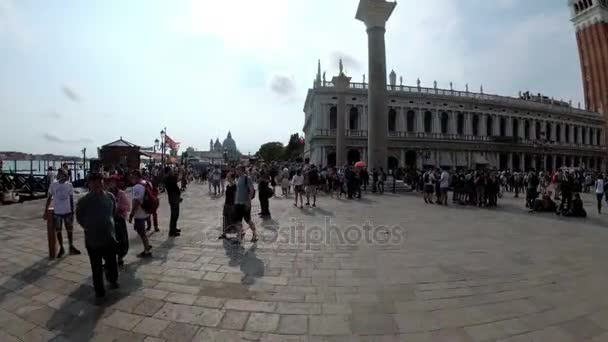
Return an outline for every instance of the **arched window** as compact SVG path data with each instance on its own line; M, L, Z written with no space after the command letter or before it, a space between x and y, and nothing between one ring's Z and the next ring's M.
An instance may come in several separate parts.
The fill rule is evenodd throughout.
M478 136L479 134L479 117L478 115L474 115L472 119L472 132L474 136Z
M350 111L349 120L349 130L358 130L359 128L359 115L358 110L356 107L352 107Z
M413 111L408 111L407 114L407 131L410 132L414 132L415 130L415 112Z
M329 128L333 130L336 129L337 129L337 107L334 106L330 108L330 126Z
M506 135L506 118L502 117L500 119L500 135L501 137L505 137Z
M518 119L514 118L512 120L512 136L516 138L520 137L519 136L519 123Z
M424 131L427 133L431 133L432 131L432 113L428 111L426 111L424 117Z
M536 134L536 140L539 140L543 137L541 137L542 132L541 128L541 124L540 122L536 122L535 132Z
M448 132L449 117L447 113L443 112L441 115L441 133L443 134L447 134Z
M464 133L464 115L461 113L459 113L457 117L457 134L459 135L463 135Z
M524 138L525 140L529 140L530 138L530 121L526 120L524 123Z
M494 126L493 118L490 116L487 117L486 134L488 136L493 136L493 124Z
M560 142L562 138L561 131L561 126L560 124L556 124L556 138L555 136L556 141Z
M389 111L388 122L388 128L389 132L393 132L396 131L397 125L397 114L395 110L394 109L390 109Z
M579 11L579 9L578 4L574 4L575 13L578 13Z
M567 143L571 143L570 131L570 127L571 126L567 125L565 127L565 140Z

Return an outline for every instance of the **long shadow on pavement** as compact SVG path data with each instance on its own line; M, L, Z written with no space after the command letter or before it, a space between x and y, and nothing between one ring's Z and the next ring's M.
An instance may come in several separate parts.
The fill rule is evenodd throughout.
M256 279L264 275L265 266L263 261L257 257L256 253L257 245L255 244L246 250L241 244L235 244L232 240L224 239L223 244L226 254L229 258L229 266L235 267L234 266L239 265L242 274L241 283L245 285L253 285Z

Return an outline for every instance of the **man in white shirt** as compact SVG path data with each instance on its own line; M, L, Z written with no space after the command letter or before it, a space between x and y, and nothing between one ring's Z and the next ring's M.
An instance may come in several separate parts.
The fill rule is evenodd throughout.
M56 258L62 257L65 253L62 236L62 227L64 224L67 233L69 246L69 254L74 255L78 255L82 253L73 246L73 214L74 210L73 193L73 185L68 181L68 176L64 170L60 169L57 175L57 181L50 184L46 203L43 216L45 220L53 219L53 224L57 237L60 248ZM53 206L53 217L48 216L49 211L52 200Z
M134 185L132 189L132 207L129 219L129 223L133 223L134 228L141 239L144 247L144 251L136 256L141 258L146 257L150 257L152 255L150 251L152 248L149 242L146 232L146 224L150 216L142 207L146 193L146 183L143 179L140 170L134 170L131 174L131 180Z
M447 201L449 186L449 181L450 177L448 172L444 169L441 174L439 182L440 182L440 192L441 196L440 199L440 203L447 206L448 201Z
M604 195L604 191L605 183L604 178L602 174L600 174L597 179L595 183L595 191L597 199L597 202L598 214L601 214L602 202L603 197Z

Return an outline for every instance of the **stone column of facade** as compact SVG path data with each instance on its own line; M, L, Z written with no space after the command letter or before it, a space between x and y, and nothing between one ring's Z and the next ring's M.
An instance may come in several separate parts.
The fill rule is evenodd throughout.
M493 115L493 135L496 136L500 136L500 119L501 117L497 115Z
M542 164L543 164L541 168L542 170L547 171L548 171L547 166L547 162L548 158L546 154L542 155Z
M508 169L512 171L513 169L513 153L508 153L508 161L507 165Z
M337 76L333 77L332 81L338 94L338 96L336 138L336 166L341 167L346 163L346 113L347 109L346 102L346 92L349 87L351 78L346 76L343 72Z
M433 117L432 124L432 133L439 134L441 133L441 125L440 114L438 110L432 110L432 119Z
M424 131L424 110L420 109L419 108L416 112L416 132L423 133Z
M518 137L523 140L525 140L525 120L522 120L518 118L518 125L519 123L518 130Z
M472 115L471 113L464 113L464 135L470 136L473 135Z
M589 129L589 144L591 145L595 145L595 129L591 127Z
M534 120L530 120L530 128L529 132L530 140L533 141L537 139L536 134L536 120L532 119Z
M582 128L581 126L577 126L576 128L578 133L577 132L578 137L576 138L578 138L576 142L578 144L582 144Z
M386 67L385 26L397 3L380 0L360 0L356 15L356 19L364 22L367 28L368 40L369 69L368 100L369 105L368 136L368 165L369 169L382 167L387 170L387 146L388 126L386 74Z
M405 149L401 149L400 152L400 156L399 165L402 169L403 168L405 167L405 153L406 153Z
M514 136L513 135L513 118L509 116L509 117L506 118L506 123L505 136L510 137Z
M455 112L448 112L448 134L454 135L457 134L457 115L459 115Z
M565 142L566 134L566 126L563 122L560 126L561 134L560 132L561 137L560 142Z
M569 143L576 143L576 141L574 141L574 133L575 129L574 125L570 125L569 127L570 131L569 133L570 139Z
M553 141L557 141L557 127L556 123L551 123L551 140Z
M403 132L407 131L406 126L406 114L405 109L404 107L400 107L399 110L399 126L398 131Z
M525 172L526 170L525 158L525 154L523 152L520 156L520 171Z
M484 137L487 136L487 115L485 114L479 114L479 135Z
M557 155L553 154L550 156L551 160L551 170L554 171L556 170L556 156Z

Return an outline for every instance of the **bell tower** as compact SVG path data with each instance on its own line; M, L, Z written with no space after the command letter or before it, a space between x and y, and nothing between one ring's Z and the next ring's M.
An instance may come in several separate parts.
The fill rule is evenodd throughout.
M608 115L608 0L568 0L568 4L571 12L572 21L575 27L582 74L586 109Z

